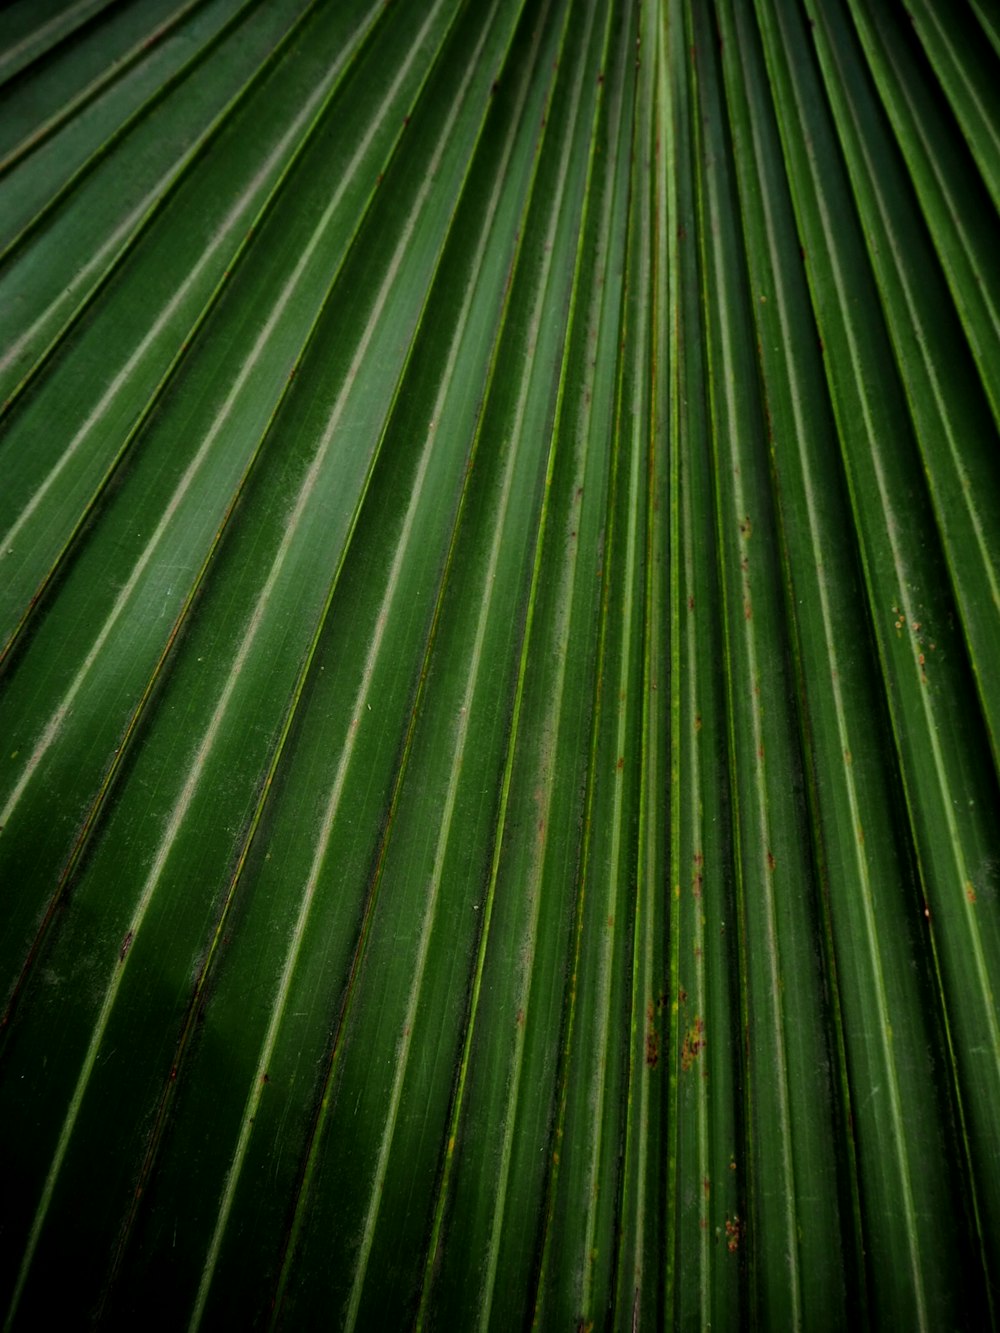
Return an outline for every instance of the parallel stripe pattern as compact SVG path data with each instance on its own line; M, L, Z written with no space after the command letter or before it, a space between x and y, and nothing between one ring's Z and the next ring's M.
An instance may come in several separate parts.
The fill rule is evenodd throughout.
M0 1325L21 1328L804 1328L996 1328L1000 1311L1000 282L1000 23L980 0L433 0L14 0L0 15L0 1115Z

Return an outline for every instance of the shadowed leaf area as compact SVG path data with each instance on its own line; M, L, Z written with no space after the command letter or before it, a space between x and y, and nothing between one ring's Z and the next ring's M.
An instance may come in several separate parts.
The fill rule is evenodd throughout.
M985 0L321 0L17 0L0 11L0 1318L3 1329L808 1329L981 1330L996 1326L1000 1253L1000 16Z

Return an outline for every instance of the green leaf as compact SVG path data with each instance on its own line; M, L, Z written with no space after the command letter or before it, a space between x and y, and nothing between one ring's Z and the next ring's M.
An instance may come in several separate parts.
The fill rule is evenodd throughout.
M1000 32L991 6L778 0L315 2L308 0L17 0L0 17L0 799L0 1117L4 1126L0 1293L5 1327L774 1327L993 1327L1000 1248L1000 855L1000 692L1000 270L997 266Z

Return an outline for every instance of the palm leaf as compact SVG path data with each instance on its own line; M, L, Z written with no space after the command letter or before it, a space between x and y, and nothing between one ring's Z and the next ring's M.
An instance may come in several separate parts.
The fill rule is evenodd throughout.
M6 1326L547 1327L987 1327L994 1322L1000 1224L1000 912L1000 692L1000 270L997 263L999 25L991 6L839 0L637 4L558 0L310 3L306 0L19 0L0 15L0 561L0 724L7 741L0 788L2 1284Z

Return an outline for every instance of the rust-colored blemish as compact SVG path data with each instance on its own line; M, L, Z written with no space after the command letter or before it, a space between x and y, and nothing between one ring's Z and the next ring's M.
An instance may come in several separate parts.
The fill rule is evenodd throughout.
M691 1069L705 1045L703 1020L697 1015L692 1025L684 1034L681 1050L681 1062L682 1070L686 1072Z
M647 1026L645 1040L645 1062L648 1067L655 1068L659 1060L659 1035L656 1029L654 1020L655 1016L652 1000L647 1007Z
M703 877L700 872L696 872L693 877L693 894L696 899L700 899L702 895L703 881Z
M752 524L749 516L747 515L739 524L740 531L745 540L749 540L752 534Z
M679 1003L685 1003L687 999L687 992L683 987L678 990L678 999Z
M696 715L694 722L694 728L697 733L702 729L702 721L700 713L699 715Z
M624 756L619 756L616 765L616 769L620 771L624 768Z
M769 848L766 855L768 870L773 872L776 864L774 856Z
M734 1214L731 1220L727 1215L725 1222L725 1230L727 1242L727 1248L730 1253L734 1253L738 1250L743 1231L743 1225L738 1215Z
M976 903L977 899L977 895L974 887L971 882L966 882L966 897L969 903L972 904Z

